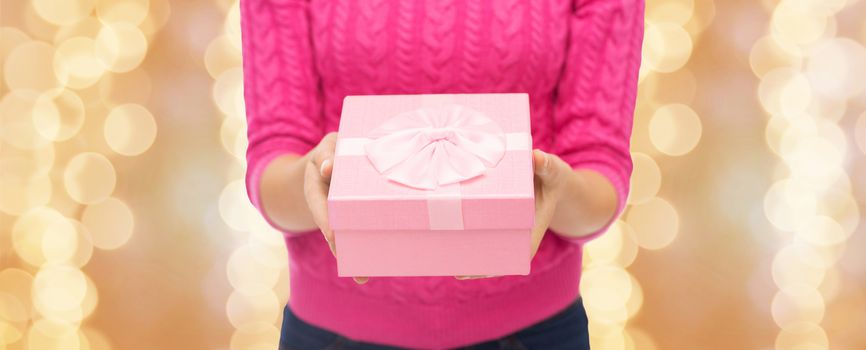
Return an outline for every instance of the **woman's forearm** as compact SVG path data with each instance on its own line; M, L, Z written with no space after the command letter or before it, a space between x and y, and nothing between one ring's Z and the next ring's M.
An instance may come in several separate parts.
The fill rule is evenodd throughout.
M278 227L288 231L307 231L317 228L305 199L304 190L304 175L308 161L308 156L300 157L296 155L282 155L272 160L266 167L261 177L259 186L261 205L261 211Z
M571 172L566 179L550 225L551 229L564 236L575 237L581 237L595 232L602 228L613 219L617 205L617 195L613 185L606 177L595 171L589 170L576 170Z

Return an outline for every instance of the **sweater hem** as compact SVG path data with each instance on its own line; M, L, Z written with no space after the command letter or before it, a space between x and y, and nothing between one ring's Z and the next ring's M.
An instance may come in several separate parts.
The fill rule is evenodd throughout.
M288 305L297 316L307 322L357 341L409 348L436 349L459 347L500 338L548 318L567 306L579 297L579 286L582 252L582 248L573 250L555 266L535 274L528 275L529 282L516 284L507 290L465 302L446 302L434 304L409 304L363 294L336 287L326 280L312 276L303 269L293 269L291 276L292 291Z

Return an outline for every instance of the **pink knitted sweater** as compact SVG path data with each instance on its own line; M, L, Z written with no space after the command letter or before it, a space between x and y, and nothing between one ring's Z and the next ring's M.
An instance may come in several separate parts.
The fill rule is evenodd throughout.
M643 32L644 0L241 0L245 88L249 138L247 184L252 203L260 208L258 189L260 175L271 159L284 153L306 154L326 132L337 130L343 97L347 95L381 94L501 92L526 92L530 95L532 135L536 147L556 154L576 168L591 168L608 177L617 189L620 211L625 203L632 168L629 147ZM358 285L349 278L337 278L335 260L318 232L284 232L290 258L291 309L305 321L356 340L416 348L454 347L501 337L549 317L578 297L582 244L603 231L578 240L569 240L548 231L532 263L530 275L460 281L450 277L418 278L372 278L366 285Z

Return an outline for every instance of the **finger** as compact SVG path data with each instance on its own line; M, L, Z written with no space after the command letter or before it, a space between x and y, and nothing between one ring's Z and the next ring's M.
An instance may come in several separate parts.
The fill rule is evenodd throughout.
M548 197L544 200L536 201L535 221L535 225L532 230L531 239L531 256L534 257L544 237L555 212L555 204L552 203L556 200ZM545 196L542 192L541 196Z
M480 279L496 277L498 276L494 275L465 275L463 276L455 276L455 279L460 280L465 280Z
M552 184L559 180L565 166L565 163L555 155L536 149L533 152L533 166L535 175L539 177L545 184Z
M550 175L551 171L551 156L547 153L536 148L533 152L533 163L534 173L539 176L543 178Z
M357 284L361 285L366 283L369 281L369 277L353 277L354 280Z
M531 252L530 257L534 257L539 249L545 235L547 228L539 228L533 229L531 236Z
M332 174L333 168L333 158L325 158L319 167L319 171L323 181L330 184L330 179Z
M532 153L533 166L534 174L538 174L544 171L549 160L546 157L546 153L538 149L534 149Z
M311 163L312 167L316 170L317 176L321 182L329 185L330 181L333 169L333 158L334 156L332 152L325 149L320 149L316 151Z
M338 134L332 132L325 135L316 148L312 162L315 168L319 170L319 174L326 183L329 183L333 167L333 161L336 144L336 135Z
M312 164L308 164L306 171L306 178L314 180L304 182L305 198L315 223L321 230L325 239L327 242L332 253L336 256L336 250L334 242L334 235L330 228L327 213L327 195L329 185L323 181L315 180L320 178L319 172Z

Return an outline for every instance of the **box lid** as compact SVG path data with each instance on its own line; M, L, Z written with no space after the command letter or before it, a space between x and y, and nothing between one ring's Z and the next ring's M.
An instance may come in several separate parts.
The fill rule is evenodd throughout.
M528 95L520 93L504 94L456 94L347 96L344 100L338 136L338 143L328 200L330 226L335 230L391 230L530 229L534 222L534 197ZM496 164L488 166L479 175L457 183L437 186L433 189L416 188L390 180L371 163L363 144L377 134L374 130L393 118L423 108L455 106L480 113L494 122L508 142L507 149Z

